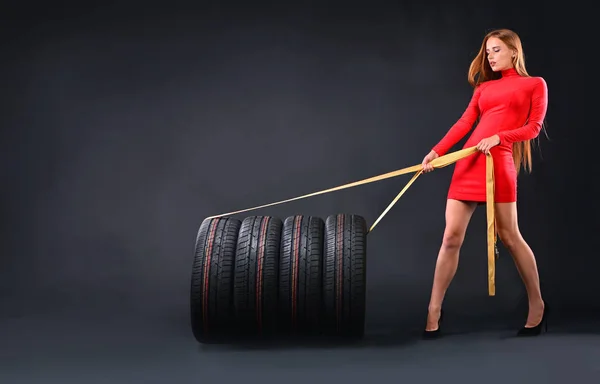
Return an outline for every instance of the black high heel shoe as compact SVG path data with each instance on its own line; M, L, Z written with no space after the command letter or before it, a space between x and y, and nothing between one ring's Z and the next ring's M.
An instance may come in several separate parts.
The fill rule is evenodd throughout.
M443 318L443 308L440 312L440 317L438 321L438 327L436 330L430 331L424 330L422 335L424 339L433 339L437 338L441 336L441 326Z
M517 337L521 337L536 336L540 335L543 328L546 333L547 331L547 326L548 320L549 308L546 303L544 307L544 312L541 320L539 324L534 327L524 327L520 329L517 333Z

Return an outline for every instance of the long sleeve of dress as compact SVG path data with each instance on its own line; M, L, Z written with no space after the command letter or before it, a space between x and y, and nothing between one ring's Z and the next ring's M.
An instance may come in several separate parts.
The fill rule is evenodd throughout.
M547 110L548 100L548 91L546 81L542 78L538 78L532 92L531 108L527 123L521 127L514 129L501 131L497 134L500 139L500 143L513 143L533 139L537 137L540 133Z
M481 94L481 86L477 86L474 91L471 99L466 109L456 123L452 126L441 140L432 148L439 156L443 156L474 127L473 126L480 114L479 103L479 98Z

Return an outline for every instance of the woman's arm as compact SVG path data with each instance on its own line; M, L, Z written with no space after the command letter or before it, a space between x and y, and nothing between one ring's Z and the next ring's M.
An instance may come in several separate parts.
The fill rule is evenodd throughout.
M547 84L543 78L538 77L532 93L531 108L527 124L521 127L515 129L502 131L497 134L501 144L517 142L528 140L536 138L540 133L547 110L548 96Z
M443 156L472 129L475 122L479 116L480 112L478 104L481 93L481 84L475 88L475 89L471 99L466 109L460 118L448 131L438 144L433 147L433 149L439 156Z

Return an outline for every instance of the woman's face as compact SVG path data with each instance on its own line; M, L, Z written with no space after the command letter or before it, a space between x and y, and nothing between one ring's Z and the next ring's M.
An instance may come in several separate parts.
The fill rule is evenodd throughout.
M486 47L487 58L491 68L495 72L512 68L513 66L513 51L507 47L505 43L501 40L495 37L492 37L487 40Z

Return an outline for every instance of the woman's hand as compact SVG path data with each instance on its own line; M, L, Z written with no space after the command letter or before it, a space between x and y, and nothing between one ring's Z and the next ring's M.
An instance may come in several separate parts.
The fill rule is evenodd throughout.
M498 135L493 135L493 136L483 139L478 143L477 148L480 151L487 155L489 155L489 150L500 143L500 140Z
M433 150L428 154L426 155L422 162L423 172L424 173L430 172L434 170L433 166L429 163L440 156Z

